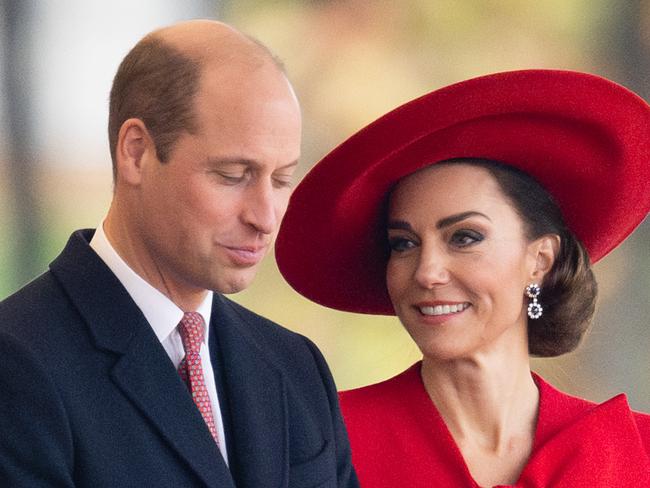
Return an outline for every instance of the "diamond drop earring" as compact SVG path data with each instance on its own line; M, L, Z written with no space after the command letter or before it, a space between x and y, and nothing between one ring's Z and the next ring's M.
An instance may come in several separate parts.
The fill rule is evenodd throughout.
M531 283L526 287L525 292L526 296L532 299L528 306L527 312L528 316L532 319L537 319L541 317L543 312L543 308L536 298L541 294L541 289L539 285L535 283Z

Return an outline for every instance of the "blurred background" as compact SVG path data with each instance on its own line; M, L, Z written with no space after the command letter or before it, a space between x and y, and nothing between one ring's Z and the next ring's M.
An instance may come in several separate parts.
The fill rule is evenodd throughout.
M284 60L303 107L305 132L301 175L344 138L392 108L426 92L460 80L492 72L526 68L559 68L593 72L614 80L650 99L650 0L547 0L540 2L511 0L406 0L402 2L369 0L265 0L201 1L197 0L99 1L8 0L0 6L0 300L42 272L63 247L70 233L77 228L98 226L108 207L112 191L110 158L107 141L107 103L112 78L122 57L147 31L180 20L201 17L221 19L262 40ZM577 352L556 359L534 360L534 368L561 389L599 402L619 392L626 392L633 408L650 411L650 219L646 219L633 236L595 267L601 290L594 329ZM395 318L352 315L325 309L297 296L283 280L272 259L267 260L252 288L232 297L258 312L314 339L325 355L341 390L389 378L419 359L419 351Z

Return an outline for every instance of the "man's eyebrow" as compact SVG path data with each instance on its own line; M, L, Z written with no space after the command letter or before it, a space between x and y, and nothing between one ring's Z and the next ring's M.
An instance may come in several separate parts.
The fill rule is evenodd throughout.
M263 164L256 160L248 158L238 157L216 157L207 159L207 164L211 166L234 165L238 165L255 168L263 167ZM297 159L276 169L279 170L283 170L291 168L297 166L299 162Z
M473 216L479 216L491 221L491 219L486 215L480 212L474 211L468 211L449 216L439 220L436 224L436 229L441 229L449 226ZM403 220L396 219L388 221L387 225L387 229L391 230L404 230L414 232L411 224Z
M295 160L291 162L278 168L277 169L277 170L281 170L288 169L294 167L295 167L299 164L299 160Z

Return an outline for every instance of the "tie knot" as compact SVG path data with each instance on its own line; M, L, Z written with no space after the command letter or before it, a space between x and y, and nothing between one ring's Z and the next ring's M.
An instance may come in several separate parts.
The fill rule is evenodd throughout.
M185 312L179 324L179 331L184 348L186 353L199 353L200 348L204 337L204 321L201 315L196 312Z

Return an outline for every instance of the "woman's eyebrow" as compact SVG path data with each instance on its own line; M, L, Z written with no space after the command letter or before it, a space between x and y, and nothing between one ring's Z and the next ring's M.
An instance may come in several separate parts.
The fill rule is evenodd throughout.
M412 227L408 222L401 220L390 220L387 224L387 229L396 229L400 230L413 231Z
M470 217L477 216L484 218L491 222L491 219L486 215L480 212L476 211L468 211L452 215L439 220L436 224L436 229L441 229L449 226L466 219Z
M436 229L441 229L449 226L473 216L478 216L486 219L491 222L491 219L486 215L477 211L468 211L452 215L439 220L436 224ZM391 229L413 231L412 225L406 221L397 219L388 221L387 225L387 229Z

